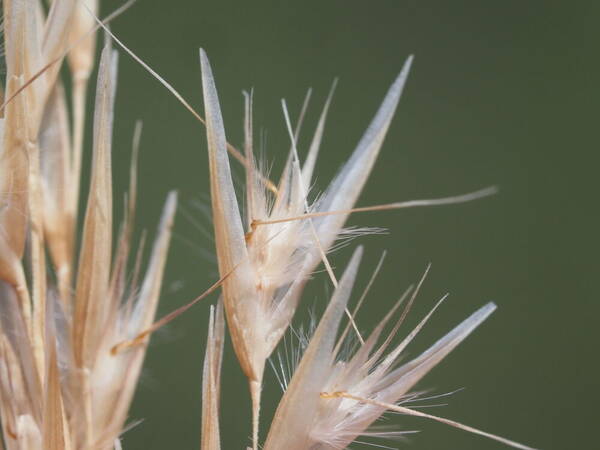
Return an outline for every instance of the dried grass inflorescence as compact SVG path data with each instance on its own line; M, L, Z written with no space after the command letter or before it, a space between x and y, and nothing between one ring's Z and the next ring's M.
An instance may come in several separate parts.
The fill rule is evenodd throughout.
M113 248L111 149L114 98L116 93L117 55L108 42L104 45L98 71L93 122L93 147L91 177L79 249L76 245L86 86L94 60L93 16L74 1L54 0L45 14L43 4L36 0L7 0L3 2L7 75L3 109L0 159L0 409L4 446L8 449L112 449L122 432L145 353L144 345L116 354L110 350L117 344L138 334L154 320L176 204L176 194L169 194L145 274L138 265L131 276L127 272L131 248L135 205L135 175L128 196L125 219ZM74 120L70 122L64 83L57 74L68 49ZM87 1L90 11L97 9L96 1Z
M220 450L221 442L219 419L222 362L227 329L242 370L249 382L252 405L252 448L309 450L346 448L361 435L393 439L403 434L398 431L379 431L371 426L388 410L431 419L523 449L530 448L458 423L411 409L409 403L420 395L411 391L417 382L493 312L493 303L483 306L419 356L404 362L404 351L434 311L396 344L395 339L424 279L404 294L365 340L354 320L364 294L352 314L347 308L364 249L358 247L339 282L327 256L343 239L360 235L343 227L352 212L448 204L474 200L494 192L493 187L461 196L356 208L356 203L374 165L399 102L413 60L409 57L352 154L324 192L317 196L311 186L335 84L327 98L302 166L296 143L308 100L294 130L284 101L283 110L291 147L280 180L275 184L256 162L253 142L252 93L245 93L245 141L242 153L228 143L212 70L205 52L200 50L205 119L169 84L120 42L97 17L97 0L53 0L47 9L41 0L3 0L7 75L0 124L0 390L1 448L20 450L57 450L118 449L151 333L220 287L222 297L210 311L202 381L201 449ZM206 127L214 229L220 280L195 301L154 322L176 207L176 194L169 193L145 271L141 250L132 250L136 197L136 167L140 127L136 128L125 216L118 235L113 240L113 200L111 166L112 131L117 74L115 41L164 85ZM259 445L259 417L265 365L290 327L308 280L322 263L336 289L312 336L306 340L290 378L283 381L284 392L263 445ZM78 235L86 93L95 58L96 28L105 28L107 38L101 51L95 97L91 172L80 241ZM229 161L230 154L242 163L245 173L245 205L238 203ZM70 77L67 83L59 74L63 60L67 60ZM350 352L344 350L351 339L356 343Z
M322 260L329 273L335 292L291 379L283 383L285 391L275 415L263 448L267 450L292 449L344 449L362 435L395 438L399 432L373 432L369 427L388 410L433 419L525 450L529 447L464 425L397 405L409 397L410 389L494 311L495 305L489 302L420 356L405 364L398 365L404 350L432 313L396 347L386 353L412 303L414 296L387 338L377 345L385 326L401 303L397 303L365 342L347 305L363 251L359 246L339 284L326 255L344 234L343 226L350 212L379 209L379 207L353 208L375 162L396 109L412 62L411 56L389 89L379 109L351 156L323 194L310 203L309 192L331 96L327 99L304 164L301 168L296 145L298 127L293 131L284 101L283 111L291 141L291 149L279 183L275 187L257 167L252 150L252 95L245 93L246 219L242 219L230 171L225 132L212 71L205 51L200 51L211 182L211 192L216 249L221 276L232 274L223 282L223 299L233 346L243 371L248 378L253 405L253 449L259 448L258 423L261 390L265 363L290 325L308 278ZM469 194L442 199L397 203L380 207L390 209L414 206L447 204L473 200L493 193L495 189L486 189ZM361 347L349 358L345 360L340 351L350 328L356 333ZM349 316L349 324L336 342L338 330L344 311ZM207 450L219 447L203 446Z

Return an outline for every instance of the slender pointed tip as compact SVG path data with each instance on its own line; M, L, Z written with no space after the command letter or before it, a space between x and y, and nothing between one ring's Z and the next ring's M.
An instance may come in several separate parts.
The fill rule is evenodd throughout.
M338 287L339 288L343 285L348 285L349 287L348 291L351 290L357 274L359 266L363 256L364 251L364 247L360 244L354 251L350 260L343 274ZM346 297L345 304L348 300ZM349 291L347 296L349 297Z
M414 55L409 55L405 61L401 70L397 78L396 83L402 85L404 84L406 80L411 69L414 58Z
M336 76L333 80L330 88L329 93L327 97L327 104L331 101L335 92L336 91L339 80L339 77Z
M201 64L202 67L209 67L209 64L208 57L204 49L203 48L199 48L199 52Z
M487 319L497 308L497 306L494 302L490 301L475 312L471 315L471 318L476 317L477 317L478 322L480 323Z
M482 190L482 193L485 195L493 195L498 194L500 190L499 186L494 185L492 186L491 186Z
M165 211L168 211L168 215L172 215L177 205L178 199L178 192L175 190L173 190L168 193L166 202Z
M489 311L489 313L490 313L494 312L497 308L497 305L492 301L491 301L487 303L483 308Z
M406 59L399 74L398 75L392 86L399 90L401 95L402 90L407 79L413 63L414 57L413 55L409 55Z
M200 47L199 51L200 63L202 76L204 80L204 78L207 73L211 75L212 78L212 71L208 57L204 49Z
M362 258L362 256L364 252L364 247L363 245L359 245L354 252L352 258L358 258L358 259Z

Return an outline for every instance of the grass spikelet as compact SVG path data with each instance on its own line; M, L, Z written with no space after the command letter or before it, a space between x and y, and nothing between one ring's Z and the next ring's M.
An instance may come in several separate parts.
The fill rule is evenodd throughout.
M327 100L313 139L305 169L300 170L291 153L278 186L275 198L272 202L267 199L262 177L254 166L251 137L252 126L251 105L247 98L246 139L246 156L254 171L247 175L247 199L249 215L244 229L232 181L226 149L226 139L213 77L206 54L200 50L209 150L213 215L219 267L222 274L236 265L241 265L224 285L224 301L232 335L233 344L243 369L249 379L254 405L254 444L255 448L260 393L265 363L287 328L293 316L306 280L339 235L348 214L344 213L311 220L276 223L260 228L253 227L257 220L274 220L297 216L305 212L307 203L307 192L303 184L310 184L331 96ZM378 154L402 92L413 58L409 58L400 74L392 85L383 103L350 159L312 210L351 209L360 194Z
M380 107L351 156L322 195L310 204L308 188L311 184L327 115L336 83L332 87L316 127L304 166L300 167L296 144L299 127L294 132L284 101L283 110L291 142L291 150L279 182L274 191L264 184L266 177L256 166L253 148L252 94L245 93L244 145L246 162L246 217L242 218L232 179L227 152L227 142L212 70L205 52L200 50L211 181L211 192L217 256L221 275L237 267L234 274L224 283L224 303L235 351L244 372L249 380L254 413L253 428L253 442L256 449L261 386L265 364L290 324L300 300L306 281L322 260L334 285L338 284L325 255L335 248L336 241L347 235L343 227L350 213L448 204L470 201L495 193L495 187L464 195L439 199L421 200L358 208L354 206L367 180L381 148L401 96L412 62L410 56L389 89Z
M71 55L71 66L81 80L89 78L93 63L93 39L83 40L94 21L74 13L79 4L71 0L54 0L45 16L34 0L5 0L7 77L6 96L0 130L0 189L2 193L0 213L0 417L5 448L15 450L110 449L119 447L118 439L123 430L146 350L145 344L114 355L111 349L120 342L132 339L152 324L157 306L177 202L175 192L168 196L155 242L139 287L131 283L127 274L135 205L135 161L132 170L127 215L113 255L112 241L113 216L111 150L114 97L116 88L116 52L107 44L102 52L96 93L91 180L78 261L74 263L80 170L79 157L71 144L71 132L84 119L83 112L70 123L64 85L58 76L60 64L70 46L84 44ZM50 254L50 265L46 261L46 253Z
M104 48L100 62L94 122L94 150L92 166L92 176L83 233L81 252L79 258L80 271L78 275L75 299L73 343L75 363L79 366L87 366L91 361L90 357L96 353L98 338L106 318L102 316L113 308L101 308L102 299L107 298L112 248L112 188L111 165L111 143L113 112L113 104L116 86L116 55L108 46Z
M272 450L281 448L302 449L345 449L361 435L394 438L397 432L370 432L369 427L387 410L431 419L490 438L520 449L533 450L526 446L455 422L418 411L396 404L412 397L409 390L489 316L497 307L492 303L487 304L474 313L419 356L402 364L398 364L404 351L445 297L432 310L397 346L388 349L418 290L413 295L390 334L378 345L382 332L398 307L400 302L384 318L362 345L350 355L344 356L339 354L341 340L335 341L338 330L356 275L362 252L360 246L355 252L296 370L280 403L263 449Z

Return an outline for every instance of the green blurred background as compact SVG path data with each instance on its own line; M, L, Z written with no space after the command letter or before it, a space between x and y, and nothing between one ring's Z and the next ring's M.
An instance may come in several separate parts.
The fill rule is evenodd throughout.
M237 146L242 142L243 89L255 88L255 125L267 133L266 153L276 175L289 147L279 101L285 96L295 118L308 86L315 89L300 148L304 152L333 77L341 78L330 113L317 174L317 186L323 188L354 147L408 54L415 54L415 64L390 132L359 205L457 194L497 184L501 194L483 201L456 206L356 215L351 225L386 227L390 234L361 238L367 252L358 289L362 288L384 248L390 252L358 323L369 331L402 291L432 262L434 266L407 325L414 324L446 291L452 294L409 352L418 353L486 301L495 300L500 309L418 386L440 393L466 388L441 402L449 405L425 410L544 449L596 448L598 299L592 287L598 277L597 204L596 198L599 61L598 57L600 5L597 1L449 1L361 0L259 1L141 0L111 25L115 33L199 109L202 106L197 48L205 48L213 65L229 140ZM213 283L217 276L208 210L208 177L205 130L174 98L131 59L121 52L114 148L116 193L126 188L131 136L136 119L144 120L141 155L139 227L153 230L167 191L178 189L181 202L159 315L185 303ZM145 420L124 436L125 449L191 449L199 446L201 373L209 303L215 303L214 295L160 332L153 341L130 418ZM223 371L222 416L223 449L242 449L249 443L250 416L247 386L228 345ZM501 449L503 445L434 423L391 415L384 422L406 430L423 430L404 442L374 441L395 448L438 449ZM321 312L331 290L323 274L317 274L308 291L296 324L304 323L309 309ZM281 392L271 371L267 374L262 436ZM339 273L348 259L352 246L334 254L333 261ZM103 1L103 15L122 4L118 1Z

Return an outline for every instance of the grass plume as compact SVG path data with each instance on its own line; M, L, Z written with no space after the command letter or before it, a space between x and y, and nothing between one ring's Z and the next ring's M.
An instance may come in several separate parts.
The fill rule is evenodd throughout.
M100 6L97 0L54 0L45 7L40 0L3 0L6 75L0 121L0 394L1 450L121 450L120 436L127 428L128 413L152 333L219 289L222 297L210 309L202 379L201 450L220 450L222 427L219 420L225 340L228 333L248 385L252 404L252 448L303 450L346 449L362 435L394 439L399 431L377 432L371 426L388 410L434 420L523 449L531 448L447 419L415 411L406 404L416 396L412 388L495 310L494 303L484 305L420 355L405 362L405 350L443 300L397 344L395 339L426 275L414 289L409 288L369 335L363 338L355 321L368 287L351 314L348 305L364 251L358 246L340 280L328 258L349 232L343 228L350 214L474 201L497 192L493 187L455 196L368 206L355 206L379 155L403 93L414 58L408 56L354 150L323 192L314 192L313 185L326 124L337 80L325 101L302 164L298 143L311 92L307 96L297 123L293 126L284 100L281 105L291 144L284 168L276 183L259 167L254 150L253 91L244 93L244 143L242 152L228 142L213 71L206 53L200 49L201 84L204 117L169 83L115 36L106 23L131 5L129 1L103 21L97 17ZM135 249L135 212L137 201L137 163L141 126L136 126L124 218L115 236L113 215L112 140L118 73L116 44L144 67L206 128L213 226L220 279L195 300L155 320L177 204L176 192L168 193L147 262L143 264L143 243ZM265 366L293 321L311 276L323 263L335 290L293 373L282 382L284 392L263 444L258 433ZM105 30L95 89L93 118L86 117L88 90L96 58L96 29ZM91 119L93 127L90 177L82 173L85 124ZM229 157L243 164L246 193L241 202L234 188ZM357 343L353 352L343 352L344 342L355 336ZM90 188L86 200L82 200L82 184ZM83 223L77 223L81 205L85 208ZM64 64L71 77L60 76Z
M157 305L176 205L176 194L169 194L147 267L139 285L133 285L127 273L135 208L135 181L131 185L126 218L113 250L112 133L117 76L117 57L108 40L102 51L95 97L91 178L80 247L76 248L79 187L85 87L95 59L93 36L84 37L94 23L76 1L55 0L44 17L36 12L40 5L35 0L7 0L3 2L7 72L6 103L1 121L3 133L0 157L0 190L3 196L0 220L0 413L5 447L9 449L113 449L123 430L146 350L145 345L114 356L110 349L119 342L133 337L152 324ZM64 83L58 75L62 60L70 47L69 59L74 92L73 121L69 119Z

